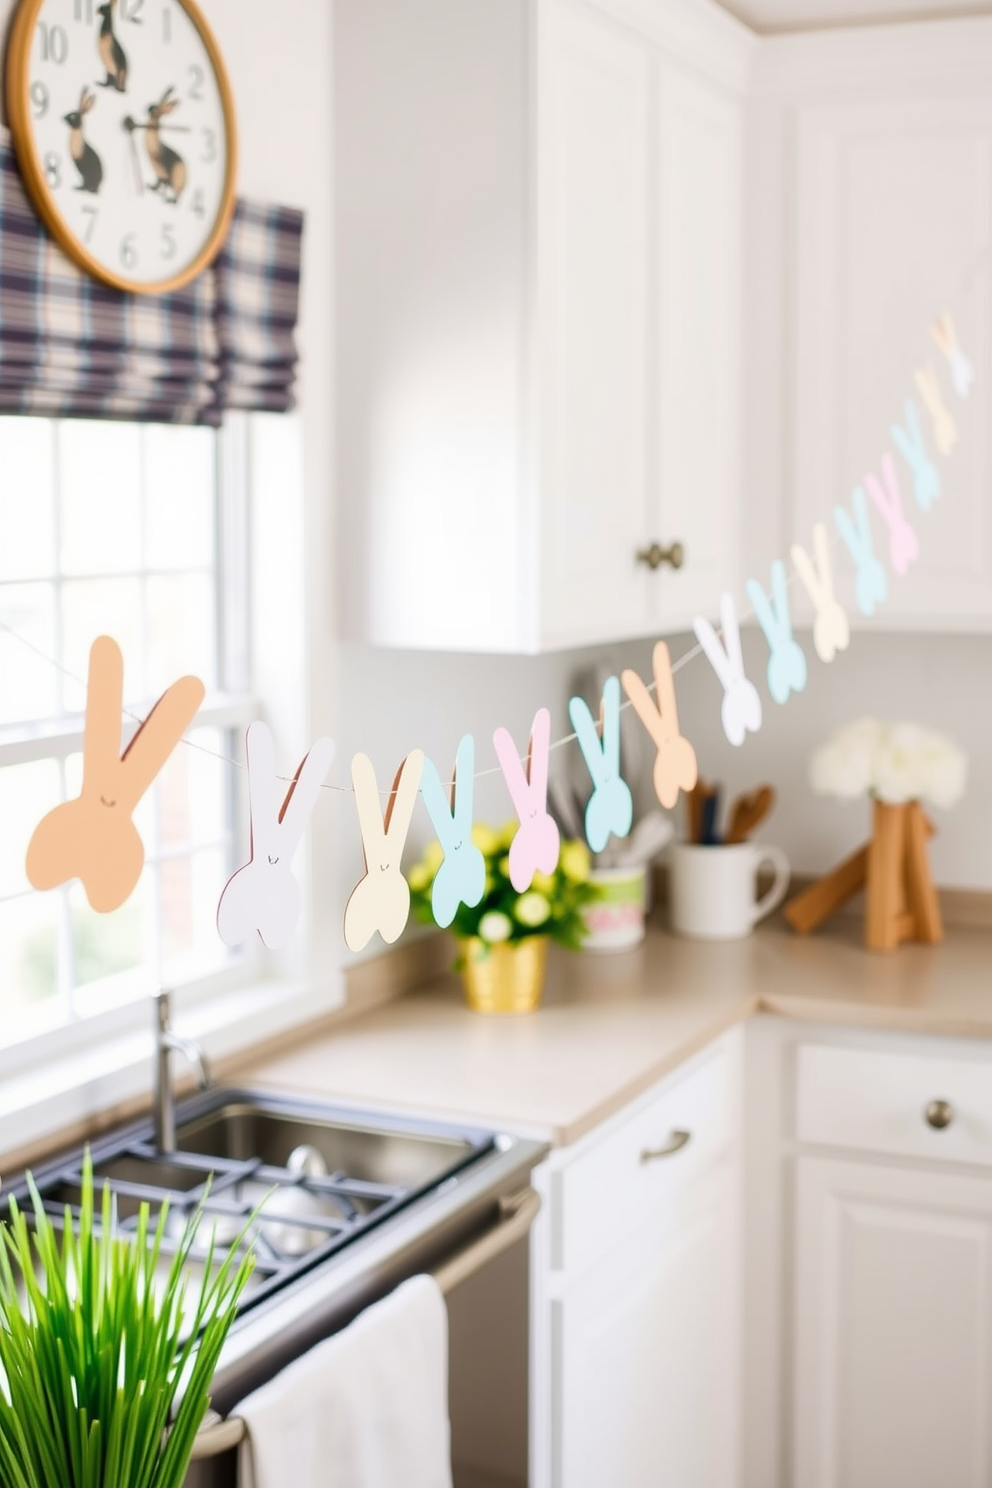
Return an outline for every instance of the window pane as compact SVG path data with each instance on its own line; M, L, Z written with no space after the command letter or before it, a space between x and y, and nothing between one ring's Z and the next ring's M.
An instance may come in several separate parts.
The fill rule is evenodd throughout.
M52 426L46 419L5 417L0 419L0 579L48 577L54 572L54 443Z
M181 743L167 761L157 781L161 846L166 851L187 845L223 843L228 835L227 772L235 767L213 756L224 752L224 736L217 729L192 729L188 743Z
M55 761L45 760L37 762L0 768L0 823L2 827L0 858L0 898L27 892L29 887L25 871L25 857L28 844L36 826L49 811L60 803L59 771Z
M167 979L177 983L224 963L229 957L216 931L216 910L228 875L224 850L213 849L163 863L160 870L162 928L162 947Z
M146 567L152 569L209 567L214 563L216 484L216 436L208 429L149 425L145 431L146 546Z
M74 882L69 891L75 982L78 987L136 968L151 957L150 937L146 932L146 910L150 905L151 896L147 880L153 875L146 869L134 893L120 908L108 914L99 914L90 908L81 884Z
M157 696L181 675L192 673L200 678L209 690L216 685L216 624L212 580L206 575L192 574L150 578L147 583L147 669L149 695Z
M0 584L0 620L14 631L14 636L0 628L0 724L47 718L58 712L59 672L48 658L55 658L54 590L47 584L20 585Z
M85 682L88 670L90 648L94 639L101 634L112 636L120 646L124 659L124 705L128 706L149 695L142 664L142 600L140 579L96 579L65 582L62 589L62 611L64 663L68 671ZM85 689L66 676L64 680L65 707L70 713L85 709Z
M12 1013L56 996L58 984L58 928L60 909L60 896L58 892L30 894L22 898L0 902L0 985L3 989L4 1019L0 1021L0 1040L5 1041L5 1021Z
M69 574L93 574L139 570L141 561L140 520L142 481L140 427L134 424L69 420L59 425L59 467L61 530L61 566Z

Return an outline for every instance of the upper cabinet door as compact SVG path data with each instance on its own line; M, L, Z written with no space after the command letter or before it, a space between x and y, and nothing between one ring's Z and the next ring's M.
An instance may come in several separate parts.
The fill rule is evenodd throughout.
M535 447L540 498L542 639L551 644L613 639L644 630L647 584L634 556L645 534L649 214L649 98L652 56L648 46L589 9L553 0L539 9L537 221L538 225L536 320L538 339L539 420Z
M799 107L795 160L797 300L795 386L794 536L806 542L814 522L825 521L835 535L833 509L839 503L850 507L852 491L868 473L878 473L885 449L893 454L906 515L917 531L921 558L904 578L890 572L890 596L869 623L886 628L985 628L992 624L992 363L989 358L992 321L988 256L992 203L992 98L953 99L935 85L906 97ZM910 470L893 443L890 426L903 420L908 396L917 406L925 443L941 472L943 495L927 512L916 507ZM946 360L930 336L929 325L947 311L977 374L970 398L962 402L953 389ZM959 432L958 444L946 459L935 449L933 423L915 385L915 372L932 368ZM839 546L836 565L839 594L857 621L852 565ZM887 528L871 507L876 553L888 561Z
M657 627L688 624L696 612L714 610L722 590L737 583L736 559L741 469L739 413L741 372L740 323L742 264L742 122L740 105L715 88L668 64L661 70L656 158L658 169L658 295L654 318L656 341L655 477L652 488L649 541L683 545L684 561L681 569L662 568L655 574L651 592L651 616Z

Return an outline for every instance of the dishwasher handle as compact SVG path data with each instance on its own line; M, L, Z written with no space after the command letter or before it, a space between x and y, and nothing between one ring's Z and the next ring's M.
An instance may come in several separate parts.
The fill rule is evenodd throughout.
M541 1201L537 1193L529 1187L499 1200L500 1219L498 1223L434 1269L432 1275L445 1296L527 1235L539 1210ZM223 1419L210 1411L194 1440L191 1462L212 1458L236 1447L246 1438L245 1422L235 1414Z
M500 1199L500 1222L435 1268L432 1273L441 1291L445 1296L527 1235L539 1210L541 1201L537 1193L529 1187L517 1193Z

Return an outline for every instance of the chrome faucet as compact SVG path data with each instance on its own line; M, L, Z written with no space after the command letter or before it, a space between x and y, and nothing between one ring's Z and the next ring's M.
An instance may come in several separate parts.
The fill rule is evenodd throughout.
M170 1051L176 1050L184 1054L196 1071L199 1087L204 1090L211 1084L212 1076L209 1063L204 1053L196 1043L173 1032L170 1027L171 997L167 990L161 990L156 997L155 1036L154 1100L155 1144L160 1152L174 1152L176 1144L174 1095L170 1077Z

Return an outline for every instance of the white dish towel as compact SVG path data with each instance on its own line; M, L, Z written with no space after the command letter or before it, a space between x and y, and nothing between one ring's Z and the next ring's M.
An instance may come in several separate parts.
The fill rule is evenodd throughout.
M421 1275L404 1282L382 1301L367 1308L350 1325L302 1356L239 1405L236 1414L246 1422L249 1437L239 1450L239 1488L452 1488L447 1390L448 1318L443 1297L432 1277Z

